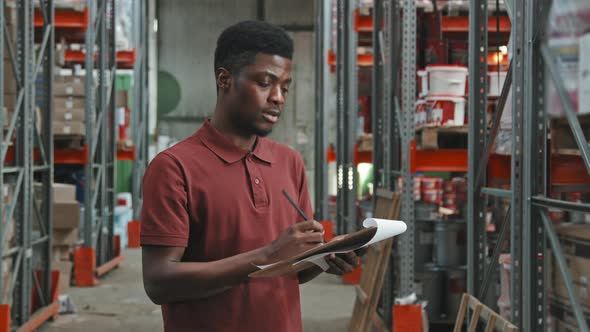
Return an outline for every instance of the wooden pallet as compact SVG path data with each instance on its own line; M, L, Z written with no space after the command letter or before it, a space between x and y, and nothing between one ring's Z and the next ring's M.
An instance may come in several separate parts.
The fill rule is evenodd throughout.
M416 131L416 140L418 148L423 149L467 149L468 139L468 126L454 126L452 127L422 127Z
M389 239L370 246L368 249L363 266L360 283L356 288L356 298L353 312L349 328L350 332L361 332L370 331L371 327L375 327L378 331L389 331L382 319L378 315L376 309L380 298L392 248L393 243L393 239ZM377 193L377 200L375 210L375 218L398 219L400 211L401 194L380 190Z
M550 120L551 148L553 153L568 155L581 155L579 148L577 145L567 119L563 118L555 118ZM579 122L588 144L590 144L590 114L583 114L578 116Z
M517 327L505 319L483 304L472 295L464 293L462 299L460 307L455 324L454 332L461 332L463 327L465 317L469 315L469 311L472 310L473 314L470 318L468 331L473 332L477 331L477 328L480 321L486 322L485 331L488 332L498 331L507 332L514 332L518 331Z
M59 135L54 137L54 145L55 149L80 149L84 147L85 141L85 136L77 135Z

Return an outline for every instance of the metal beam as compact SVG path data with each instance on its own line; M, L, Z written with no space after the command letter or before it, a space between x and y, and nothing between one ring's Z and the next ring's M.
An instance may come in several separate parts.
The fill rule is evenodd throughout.
M487 83L487 51L488 47L487 8L487 0L470 1L469 30L469 86L468 111L469 123L468 146L468 193L467 232L468 248L467 252L468 272L468 292L472 294L479 294L483 281L485 270L484 252L486 239L484 216L485 203L481 190L484 184L484 177L477 178L476 171L480 169L485 173L486 165L480 165L482 153L481 148L485 146L486 133Z
M402 79L402 95L401 122L402 126L401 143L402 197L401 210L403 219L407 225L407 231L400 238L401 250L404 254L400 258L401 269L400 274L400 295L404 296L415 291L414 276L414 218L413 177L410 167L410 143L414 138L414 117L416 89L415 83L416 71L416 49L415 45L417 24L416 19L416 2L412 0L404 0L403 5L402 38L402 65L401 69Z
M315 100L315 122L314 143L316 152L314 162L314 184L315 192L314 196L315 200L314 208L316 220L327 220L328 216L328 189L327 160L326 156L327 150L327 141L326 114L328 110L329 78L329 68L326 57L330 46L331 18L331 1L315 1L315 15L316 19L315 44L315 85L316 89Z

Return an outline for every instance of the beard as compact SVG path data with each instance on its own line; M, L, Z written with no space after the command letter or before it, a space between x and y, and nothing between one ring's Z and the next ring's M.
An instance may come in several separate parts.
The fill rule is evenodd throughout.
M265 137L269 135L272 131L272 126L269 128L264 128L258 125L257 126L256 117L254 119L250 119L238 113L233 119L234 128L238 129L241 134L245 136L255 135L261 137Z

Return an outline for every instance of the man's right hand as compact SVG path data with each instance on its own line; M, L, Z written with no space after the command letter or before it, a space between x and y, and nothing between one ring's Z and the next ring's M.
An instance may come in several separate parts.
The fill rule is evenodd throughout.
M325 242L323 237L324 231L323 226L318 222L314 220L310 220L292 225L289 228L282 232L280 236L265 248L266 258L264 264L270 264L303 252L313 248Z

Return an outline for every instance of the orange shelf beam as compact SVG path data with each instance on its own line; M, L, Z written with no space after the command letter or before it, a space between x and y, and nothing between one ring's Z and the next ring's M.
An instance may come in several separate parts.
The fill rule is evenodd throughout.
M441 27L443 32L462 32L467 33L469 30L469 17L465 16L443 16L442 18ZM510 20L508 16L500 16L500 32L509 33L511 28ZM496 17L488 17L488 32L497 32L496 25Z
M135 151L135 147L131 147L133 148L130 150L117 150L117 160L122 161L134 161L136 157Z
M127 51L118 51L116 57L116 59L117 65L123 67L128 68L132 68L136 61L136 52L135 47L134 49Z
M56 8L54 15L55 28L62 28L83 29L85 30L88 26L89 21L88 8L86 8L82 11L78 11L66 9L60 9ZM43 27L43 16L40 9L36 9L34 19L34 26L38 28Z
M136 59L136 51L137 50L133 49L129 51L118 51L116 57L118 67L132 68L135 63ZM64 58L65 62L70 63L75 63L84 64L85 60L85 52L78 50L66 50L64 54ZM95 55L95 61L96 59L96 53Z
M463 149L449 149L427 150L421 150L416 148L416 142L412 141L410 144L410 169L412 173L421 172L468 172L468 165L467 150Z
M371 54L361 54L357 55L357 65L363 67L372 66L373 64L373 55ZM332 66L336 66L336 56L331 49L330 51L329 49L328 56L328 65Z
M6 156L5 160L5 164L11 164L14 162L15 158L15 150L14 146L9 146ZM33 157L35 162L36 161L40 161L41 157L40 150L39 148L34 148Z
M116 257L102 265L96 268L96 275L99 277L118 267L124 261L124 257L121 255L116 256Z
M358 149L358 145L355 144L353 150L353 162L355 166L356 166L361 163L373 163L372 151L359 151Z
M54 164L69 164L86 165L88 162L88 145L85 144L82 149L55 149L54 154Z

